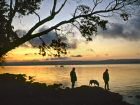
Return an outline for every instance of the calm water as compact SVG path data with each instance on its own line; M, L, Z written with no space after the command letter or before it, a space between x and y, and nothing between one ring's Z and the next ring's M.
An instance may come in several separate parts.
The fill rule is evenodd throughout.
M136 99L135 97L136 95L140 95L140 65L138 64L120 64L122 65L117 64L115 65L86 65L66 66L62 67L56 66L7 66L3 68L0 68L0 72L1 74L4 73L21 74L25 74L28 76L35 76L35 80L39 82L46 83L46 84L63 83L64 86L66 86L70 87L71 85L70 81L69 72L70 72L72 67L76 67L76 71L78 79L76 86L87 85L89 84L89 80L94 79L98 80L100 84L101 87L104 87L104 83L102 77L102 75L107 66L108 70L109 68L110 80L110 85L111 91L120 93L121 94L124 96L124 100L125 100L136 105L140 105L140 99ZM131 98L127 96L132 96L132 98Z

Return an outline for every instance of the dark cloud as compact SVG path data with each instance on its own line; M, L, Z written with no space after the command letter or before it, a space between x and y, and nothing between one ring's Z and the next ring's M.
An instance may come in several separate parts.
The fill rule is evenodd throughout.
M70 58L68 57L59 57L57 58L51 58L46 60L70 60Z
M49 44L53 41L51 40L54 40L58 39L58 34L57 36L56 32L52 31L47 34L42 36L41 35L41 39L47 44ZM77 41L78 40L74 39L71 41L70 40L71 38L67 36L61 36L61 40L66 43L67 43L68 47L68 49L73 49L77 48ZM38 46L42 43L40 39L38 38L36 38L30 41L33 46ZM38 32L41 32L47 29L47 27L44 27L40 28Z
M103 54L106 56L109 56L109 54L107 53Z
M82 57L82 55L71 55L71 57Z
M23 37L27 32L24 30L19 29L15 31L17 34L19 38ZM25 43L20 46L25 47L28 48L26 47L31 47L30 43L28 42Z
M53 41L51 40L56 40L58 37L55 32L52 31L47 34L42 36L41 35L41 39L47 44L49 44ZM37 47L42 44L42 42L39 38L35 38L29 41L32 46ZM20 38L21 37L23 36L27 33L25 32L27 31L19 29L17 30L16 31L16 32ZM39 29L38 32L41 32L47 29L47 27L43 27ZM29 47L30 46L29 43L25 43L27 44L24 44L21 46L25 47ZM63 39L64 41L64 38Z
M26 55L24 56L33 55L31 53L27 53L23 55Z
M78 42L80 42L75 38L77 37L73 37L69 35L70 36L66 35L68 36L61 36L61 40L66 43L67 43L67 48L70 49L76 49L77 47ZM58 34L57 36L56 32L52 31L47 34L41 36L41 38L46 44L50 44L52 41L53 40L59 39L58 38ZM35 38L29 41L29 42L22 45L24 47L31 47L32 44L33 47L37 47L42 44L42 42L39 38ZM16 32L18 35L20 37L24 36L27 32L24 30L19 29L17 30L16 31ZM45 27L41 27L38 31L39 32L41 32L47 29L47 27L43 26Z
M134 19L128 20L129 21L125 24L115 23L110 23L108 26L107 30L103 31L101 31L99 32L102 37L107 38L122 38L133 41L137 41L140 40L140 17L136 16L138 17L132 18Z
M42 36L41 35L41 39L47 44L49 44L53 41L51 40L56 40L57 38L57 36L55 32L52 31L47 34ZM42 41L38 38L35 38L30 41L30 42L33 46L37 46L41 45ZM46 27L43 27L39 29L38 32L41 32L47 29Z
M16 31L17 34L19 38L20 36L20 38L26 34L26 31L24 30L19 29L17 30Z
M71 41L67 40L68 45L68 49L76 49L77 47L78 42L77 39L73 39L73 41Z

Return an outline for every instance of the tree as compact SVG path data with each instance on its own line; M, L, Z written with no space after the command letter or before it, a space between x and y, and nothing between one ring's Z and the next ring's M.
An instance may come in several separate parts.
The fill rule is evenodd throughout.
M39 46L40 52L44 57L46 55L46 51L45 49L49 50L48 49L52 48L57 51L57 55L56 53L55 56L60 56L61 53L66 54L66 52L67 44L62 40L61 35L58 35L58 39L57 40L53 40L51 44L47 45L46 44L41 37L43 35L48 33L53 30L58 31L56 30L61 30L60 27L69 24L78 29L82 36L86 38L87 42L88 41L92 40L92 36L96 35L97 31L98 31L98 27L100 27L105 30L106 29L106 25L108 21L103 19L102 17L110 15L113 13L119 13L121 17L125 20L128 20L129 14L128 16L127 10L128 10L136 5L139 4L139 0L89 0L93 3L89 5L84 5L79 3L75 9L75 10L72 15L68 20L64 20L56 24L41 32L35 33L35 30L42 25L43 25L48 22L53 20L62 10L65 6L67 4L68 0L61 0L63 1L61 5L60 6L59 0L52 0L53 4L52 8L50 10L50 14L48 14L48 16L43 19L41 19L39 15L36 11L40 9L41 4L44 0L1 0L0 3L0 56L1 58L5 55L10 51L30 40L38 37L42 42L43 43ZM24 36L20 37L18 35L14 29L14 26L12 25L13 19L18 15L22 20L22 17L32 15L35 14L38 18L38 20L34 26L30 29L28 31ZM100 4L105 4L105 8L98 8ZM88 1L86 0L76 0L72 2L83 1Z

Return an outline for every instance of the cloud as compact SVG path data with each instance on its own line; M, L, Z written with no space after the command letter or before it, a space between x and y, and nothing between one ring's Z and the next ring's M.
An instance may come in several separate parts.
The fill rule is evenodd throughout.
M71 57L82 57L82 55L71 55Z
M32 55L32 53L27 53L23 55L26 55L24 56Z
M51 40L56 40L57 38L57 36L55 32L52 31L50 32L49 33L42 36L41 35L41 39L47 44L49 44L53 41ZM38 38L35 38L30 41L30 42L32 45L37 47L37 46L41 45L42 41ZM43 27L39 29L38 32L41 32L47 29L46 27Z
M66 43L67 43L68 47L68 49L76 49L77 47L77 42L78 44L77 39L72 39L72 37L68 36L61 36L61 40ZM56 32L53 31L49 32L49 33L42 36L41 35L41 39L47 44L49 44L53 41L51 40L54 40L58 39L58 34L57 36ZM35 38L31 40L30 43L34 46L38 46L42 43L40 39L39 38ZM41 32L47 29L47 27L44 27L40 28L38 32Z
M68 49L76 49L78 44L78 40L77 39L73 39L72 41L67 40L69 41L67 41L68 45Z
M107 38L123 38L127 40L134 41L139 41L140 39L140 28L139 30L140 24L140 16L139 18L138 16L130 20L127 21L129 22L125 24L115 23L110 23L108 26L107 30L103 31L100 30L99 33L102 37Z
M94 49L91 48L86 51L93 52L95 53Z
M76 39L76 37L71 36L73 35L68 35L66 36L61 36L61 40L66 43L67 43L67 48L70 49L76 49L77 48L77 44L80 42ZM56 32L52 31L47 34L41 36L41 38L46 44L50 44L52 41L53 40L57 40L58 38L58 34L57 36ZM28 42L27 42L21 46L25 47L31 47L32 44L32 47L37 47L42 44L42 42L38 37L33 39ZM26 30L19 29L17 30L16 31L16 32L20 38L22 37L27 33ZM41 32L49 28L45 26L43 27L42 27L37 31L40 32Z
M58 37L54 31L53 31L49 32L49 33L42 36L41 35L41 39L47 44L49 44L53 41L51 40L56 40ZM36 38L35 38L26 43L21 46L26 47L31 47L32 44L33 47L37 47L42 44L42 42L38 37ZM24 36L27 32L25 30L19 29L17 30L16 31L16 32L20 38ZM47 27L43 27L39 29L38 32L41 32L47 29ZM64 41L64 38L63 39Z
M19 29L15 31L20 39L22 37L26 34L26 30Z
M107 53L103 54L106 56L109 56L109 54Z
M19 29L15 31L20 39L22 37L27 33L26 30ZM21 45L22 47L31 48L31 46L29 42L27 42Z
M140 52L139 52L137 53L136 54L136 55L140 55Z
M29 43L25 43L20 46L27 48L31 48L31 45Z
M59 57L57 58L51 58L46 60L70 60L70 58L68 57Z

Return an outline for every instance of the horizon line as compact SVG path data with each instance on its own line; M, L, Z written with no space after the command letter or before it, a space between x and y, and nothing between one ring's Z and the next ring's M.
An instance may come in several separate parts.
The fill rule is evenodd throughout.
M103 64L140 64L140 59L109 59L105 60L51 60L47 61L49 60L43 61L29 61L23 62L25 61L21 62L22 61L18 62L7 62L3 63L3 66L20 66L24 65L22 66L27 65L88 65Z

